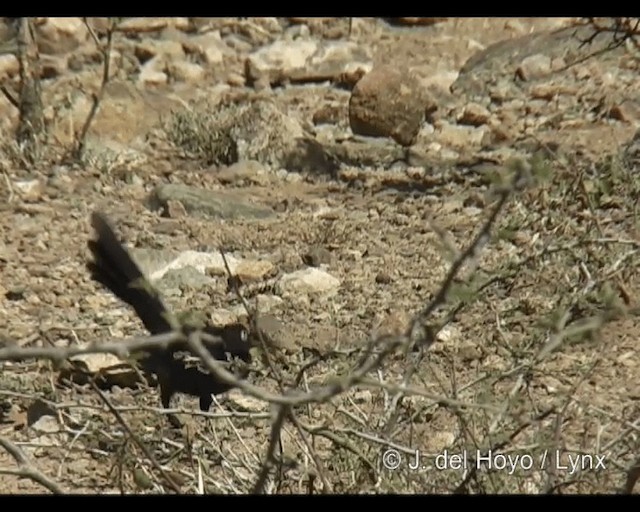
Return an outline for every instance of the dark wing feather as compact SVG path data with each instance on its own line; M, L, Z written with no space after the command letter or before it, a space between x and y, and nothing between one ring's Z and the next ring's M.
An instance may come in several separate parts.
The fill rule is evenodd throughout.
M158 334L171 331L177 324L175 320L162 301L157 290L149 282L116 236L108 221L101 213L95 212L91 216L92 225L96 232L98 238L89 241L88 245L94 257L87 265L93 279L107 287L115 295L134 309L148 331L152 334Z

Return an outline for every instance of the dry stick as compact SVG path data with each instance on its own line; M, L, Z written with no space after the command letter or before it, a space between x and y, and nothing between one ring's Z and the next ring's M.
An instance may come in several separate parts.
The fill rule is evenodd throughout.
M137 406L113 406L120 412L132 412L145 411L157 414L169 415L174 414L189 414L193 416L199 416L213 419L236 418L265 419L271 418L270 414L266 412L223 411L218 413L212 412L188 410L183 408L167 408L135 405ZM102 410L102 406L91 403L85 403L80 401L74 402L65 402L59 403L48 400L38 395L38 393L23 393L4 390L0 389L0 396L11 396L35 400L36 399L40 400L45 404L55 410L61 410L77 408L97 410Z
M283 377L271 359L267 346L261 331L258 327L257 322L257 310L253 313L246 300L240 291L237 280L233 276L224 251L220 248L220 253L226 270L235 293L240 300L245 310L249 316L250 323L252 328L257 334L269 368L276 377L276 380L280 388L282 388Z
M603 327L606 322L606 314L601 314L578 321L566 326L566 323L569 319L570 312L567 310L563 316L559 319L557 326L557 332L551 335L548 341L535 356L535 360L528 365L531 367L535 364L547 358L553 352L561 346L565 338L592 333Z
M524 379L523 374L519 374L517 378L515 383L512 387L506 399L497 414L495 414L493 419L489 427L488 434L490 436L494 434L498 427L500 422L504 417L512 402L518 393L523 387L524 383Z
M592 35L581 42L581 47L593 42L597 36L603 33L612 33L612 41L608 46L609 49L614 49L623 44L628 39L633 39L640 34L639 28L640 26L640 18L636 18L632 27L632 18L626 17L615 17L610 20L612 24L606 26L601 24L595 17L587 17L586 25L592 26L594 31Z
M565 328L566 318L559 320L560 324L557 328L558 333L551 337L551 341L544 346L536 355L531 363L518 365L508 373L512 374L522 373L522 371L529 371L533 368L535 364L543 360L548 356L561 344L564 337L573 334L588 332L602 325L606 319L602 315L588 320L579 325L566 327ZM583 376L569 395L571 397L575 394L575 390L586 378L593 370L598 363L597 359ZM523 375L519 375L517 383L511 391L510 398L516 393L520 386ZM556 422L556 447L558 443L561 421ZM504 410L501 412L499 417L496 417L491 427L495 427L497 421L506 411L506 404ZM549 483L546 490L549 492L558 487L558 485L553 486ZM553 479L553 468L550 468L549 480ZM568 401L563 408L563 413L568 405Z
M117 470L117 479L118 485L121 495L125 494L124 482L123 475L124 457L123 453L125 452L129 440L125 439L124 443L122 444L120 449L116 452L117 458L113 465L108 474L110 478L113 470Z
M59 362L74 356L98 353L109 353L124 358L131 356L134 352L142 351L152 348L167 348L173 344L185 341L185 336L179 332L169 332L157 335L136 337L127 340L111 341L99 343L93 343L83 347L74 345L67 347L31 347L25 348L16 346L12 346L0 349L0 361L21 361L31 359L46 359L55 362ZM223 339L212 337L221 343Z
M220 249L221 256L235 293L240 300L245 310L249 316L249 320L251 325L251 329L256 332L265 358L268 366L274 376L275 376L278 387L281 392L283 391L283 377L273 362L267 349L267 345L257 323L257 309L253 313L244 297L241 293L238 284L238 280L234 279L224 251ZM269 468L269 460L274 457L271 451L271 445L269 445L268 451L262 466L258 482L264 473L268 474ZM283 425L280 425L278 431L278 445L282 456L282 444L279 435L281 429ZM273 429L275 426L275 422L272 428L271 436L274 435ZM266 482L266 474L264 478Z
M376 380L364 376L359 383L362 387L369 387L377 389L384 389L391 392L419 396L430 399L435 403L454 408L465 408L486 410L490 412L496 412L501 411L499 407L494 405L465 402L428 392L418 388L389 383L382 383Z
M24 149L22 155L32 164L40 148L40 138L45 128L42 100L42 94L40 80L39 56L35 40L35 36L31 20L27 16L19 19L19 26L17 34L17 55L19 63L20 89L19 109L20 113L16 136L18 142Z
M84 149L85 141L89 128L97 112L100 103L103 97L109 79L110 65L110 60L112 45L113 34L117 24L113 18L110 19L110 23L106 33L107 39L106 43L103 48L97 36L88 22L87 18L83 18L83 21L95 43L102 54L104 59L102 80L98 93L92 95L93 102L84 124L76 141L76 146L73 154L74 158L79 159Z
M314 492L315 486L316 474L309 469L309 459L308 457L304 459L304 470L306 475L308 476L307 481L307 494L311 496ZM305 372L299 372L297 377L296 378L295 387L299 386L301 382L303 383L305 392L309 392L308 380ZM311 405L309 404L305 407L307 414L308 418L312 416L311 411L312 413ZM316 440L313 436L311 443L314 450L316 449ZM300 482L298 482L299 486L300 489ZM300 379L297 378L300 375Z
M0 85L0 90L11 104L17 109L21 108L20 107L19 101L12 95L6 87L5 85Z
M427 338L427 346L433 342L437 333L431 326L427 327L425 323L439 306L445 303L449 292L455 278L464 264L469 260L474 259L482 248L489 240L491 230L504 206L514 191L520 186L521 181L529 171L523 167L528 164L523 163L513 175L511 185L498 191L499 199L488 218L472 242L454 261L448 273L430 304L412 321L411 333L417 333L420 328L424 329L422 338ZM392 407L385 431L390 432L395 425L399 416L397 407L404 397L400 392L392 400ZM422 358L423 351L417 357L416 363L409 368L403 384L407 384L415 371ZM437 327L439 331L453 318L449 318L447 322ZM405 346L405 355L407 355L409 346ZM445 236L442 241L446 241Z
M584 406L588 409L596 412L603 415L616 420L620 422L622 426L627 427L622 435L626 435L630 433L640 434L640 418L634 422L632 422L612 413L583 400L576 400L576 402Z
M146 446L132 430L116 408L112 405L110 401L98 387L92 379L89 383L95 391L130 437L143 452L152 464L162 475L165 480L169 485L178 495L182 492L173 479L162 467Z
M522 387L523 379L523 371L530 371L536 363L540 362L550 354L549 343L534 356L532 363L520 365L511 371L512 374L520 373L516 382L509 393L509 398L505 403L503 407L494 418L490 427L489 433L494 432L497 427L498 423L504 416L513 398ZM578 387L594 370L600 360L596 360L575 385L572 390L568 395L569 397L558 417L556 425L556 431L555 446L559 441L559 430L561 423L561 419ZM547 486L547 492L558 486L550 484L553 477L554 468L551 465L548 469L549 475L549 483ZM564 335L561 331L557 336L559 340L554 346L557 347L566 334L566 329Z
M357 456L360 460L368 466L372 474L376 474L376 469L372 463L346 438L340 436L325 426L314 427L310 425L304 425L303 423L302 427L309 433L313 435L318 435L330 440L335 444L343 448ZM365 439L371 439L366 434L350 429L338 429L339 431L361 437ZM388 443L387 441L382 441L383 445L392 446L392 443ZM415 449L407 453L415 454Z
M55 494L64 494L64 491L60 488L58 484L49 478L32 465L28 458L20 448L5 438L0 436L0 444L14 459L20 467L16 470L0 468L0 474L5 474L14 475L23 478L27 478L40 484Z
M200 340L201 334L194 332L195 336L189 336L188 341L190 348L200 357L207 368L222 382L231 385L256 398L279 405L298 406L313 402L325 402L349 389L364 379L369 372L378 367L381 363L396 347L402 340L407 341L405 337L398 337L397 343L387 343L383 350L368 361L366 361L354 371L340 378L336 378L330 384L319 387L309 393L289 391L283 394L275 394L253 385L246 381L237 379L234 375L225 370L220 362L214 359L202 345Z
M310 456L314 462L318 471L318 475L323 483L323 493L329 493L332 491L332 487L324 472L323 466L315 450L311 441L307 437L302 426L293 411L290 411L289 418L298 431L307 449Z
M234 277L229 266L224 251L220 250L221 255L227 272L235 292L249 316L252 327L258 336L261 346L263 352L270 370L275 376L278 387L281 393L285 393L284 380L282 375L271 359L267 346L261 331L258 327L257 322L257 310L253 315L246 300L241 293L237 281ZM330 489L331 485L326 477L320 460L315 452L311 443L310 443L292 411L290 411L289 417L299 433L318 471L318 475L323 483L324 489ZM267 463L267 459L265 459L265 466Z
M257 494L262 494L270 471L270 465L275 462L274 452L280 438L280 433L289 412L289 407L285 405L280 406L280 407L272 425L266 459L262 467L257 480L253 488L252 493Z
M209 438L199 431L196 436L209 445L211 449L218 455L222 464L226 464L236 478L243 482L247 479L243 476L238 477L235 465L240 463L246 468L252 470L245 461L239 461L239 457L236 456L233 460L230 460L228 454L223 451L221 447L225 444L221 441L215 429L212 429L213 439ZM213 478L207 474L207 481L221 491L226 491L238 494L240 493L232 479L228 478L225 471L222 476L227 487L223 486L222 478ZM194 472L196 468L196 463L199 467L201 461L204 456L201 449L197 454L192 445L189 448L190 465L194 466ZM231 454L236 455L232 449Z
M556 70L555 73L560 73L567 70L572 67L582 63L588 60L613 50L624 44L626 40L631 40L637 45L635 37L639 35L638 28L640 21L636 22L635 27L624 27L620 24L620 18L614 18L615 27L601 27L594 18L588 18L586 25L590 25L595 30L590 37L580 41L580 47L591 44L599 34L604 33L613 32L613 40L604 48L592 52ZM621 30L625 33L621 39L617 39L617 35ZM574 31L574 36L577 34Z
M386 424L384 428L384 435L387 436L392 432L401 414L400 406L405 395L402 391L398 391L391 400ZM402 388L407 386L417 370L425 354L424 347L418 347L419 352L416 356L414 362L406 369L405 374L402 380ZM409 355L410 345L406 344L404 348L403 352L403 357L407 358Z
M262 400L281 405L303 405L307 403L325 401L345 390L369 371L369 367L363 368L356 374L347 377L342 381L337 381L332 385L324 386L310 393L289 393L285 395L275 394L237 378L223 367L223 363L214 359L208 351L202 345L199 338L209 341L220 342L221 338L204 333L198 333L198 341L194 342L193 338L186 338L193 351L202 359L208 370L212 373L222 382L238 388L248 394ZM0 349L0 361L20 361L30 359L46 359L56 362L81 354L102 353L110 353L124 358L129 356L133 353L154 347L166 347L177 342L185 341L184 334L177 332L137 338L127 341L107 342L99 344L93 344L83 348L75 346L67 347L43 347L29 348L11 347Z
M447 295L458 273L467 260L472 259L486 243L489 239L490 232L504 206L514 191L522 186L521 181L529 176L525 176L530 173L530 169L525 169L529 164L523 162L518 167L515 172L510 186L497 190L498 198L497 203L491 212L488 218L472 242L460 255L453 263L439 289L432 300L416 317L412 323L411 332L413 335L418 330L420 321L429 318L437 308L446 302ZM433 342L433 339L429 339L429 344ZM436 333L431 333L434 337Z
M235 467L240 464L247 470L252 471L253 469L246 461L240 457L240 454L233 450L229 453L225 453L221 448L226 443L222 443L218 437L217 433L213 429L214 438L213 440L206 436L200 431L196 432L195 435L210 446L220 458L222 466L226 465L233 474L235 478L243 483L246 479L243 474L241 477ZM208 457L202 453L202 448L197 454L192 446L189 450L190 465L194 468L194 476L201 472L201 460ZM227 478L225 472L225 478L227 485L231 488L226 491L237 494L241 492L233 483L232 479ZM211 477L207 474L207 480L218 487L218 489L223 490L219 479ZM237 438L246 450L244 451L248 451L244 441L238 432L232 427ZM229 458L230 454L234 458Z
M63 467L71 452L76 442L81 436L85 434L91 424L91 421L87 421L87 422L81 429L74 433L73 437L67 446L67 447L58 467L57 476L59 479L62 475ZM60 423L64 425L64 424L60 418ZM60 412L58 416L62 416Z
M535 423L538 423L555 411L555 408L551 407L541 413L535 417L526 421L513 430L505 440L496 442L481 456L486 457L488 453L497 452L501 450L506 446L522 432L527 428ZM479 466L474 458L472 458L471 467L470 471L460 484L456 488L453 492L456 494L466 494L467 492L466 488L471 479L475 477L479 469Z
M568 408L571 403L575 399L575 395L578 389L593 373L595 369L601 361L598 356L580 378L572 387L567 394L565 402L562 408L557 414L554 435L554 451L557 452L561 439L561 427ZM554 483L554 480L557 476L557 468L554 464L550 464L548 469L548 481L545 487L545 493L549 494L558 488L565 484L565 482ZM582 472L582 468L576 468L576 479Z
M10 203L12 202L15 195L13 189L13 187L10 179L5 169L3 169L2 172L9 194L6 200L6 201Z
M291 393L279 395L274 395L248 383L237 379L230 373L224 370L220 362L214 360L200 343L199 336L189 337L190 346L212 373L222 381L237 387L248 394L267 401L281 405L277 421L272 430L272 445L268 453L268 460L272 458L275 440L278 435L290 406L314 402L323 402L343 392L364 379L367 373L380 366L384 359L400 345L406 345L411 341L406 335L386 340L380 353L374 354L373 349L379 340L373 340L369 345L369 357L365 357L355 371L330 385L319 388L310 393L302 394ZM472 256L484 240L486 233L509 196L510 188L501 194L500 200L489 219L472 245L453 266L438 295L414 323L412 332L421 318L426 318L446 297L446 292L453 282L453 278L466 259ZM35 349L39 356L46 355L53 359L60 359L63 352L74 352L67 349L54 352ZM267 478L269 467L265 463L261 476L256 484L255 488L261 491ZM125 353L129 350L120 344L116 347L109 347L108 352ZM164 335L164 342L182 338L179 333ZM16 351L10 352L0 349L0 359L16 355ZM514 185L519 181L520 175L514 177ZM74 353L87 353L87 349L76 351ZM32 348L29 355L37 355ZM147 339L145 345L154 345ZM100 351L93 347L92 351ZM159 343L156 339L155 344Z
M203 362L207 369L222 382L237 388L245 393L258 399L278 405L296 406L327 401L357 384L364 381L369 372L378 368L384 359L395 350L399 344L410 342L405 335L385 340L385 345L381 351L359 365L353 372L341 377L337 377L329 384L315 388L310 393L290 391L280 394L276 394L238 378L224 368L223 363L213 358L208 350L204 349L200 339L213 342L221 342L220 338L204 333L200 333L187 337L181 332L172 332L153 336L133 338L129 340L92 344L84 348L75 346L67 347L53 347L31 348L9 347L0 350L0 360L19 361L30 359L47 359L56 362L81 354L102 353L109 353L125 358L136 352L155 347L165 348L169 345L187 340L190 347ZM432 395L420 389L397 387L407 393L431 397ZM368 382L369 387L382 387L380 383Z
M618 443L626 436L631 434L637 432L640 426L640 420L638 420L632 424L621 433L621 435L611 441L602 447L601 452L606 452L612 448Z
M244 449L246 453L253 457L255 461L259 461L258 457L253 454L240 433L232 421L227 417L227 422L232 430L235 436L238 440ZM216 400L214 400L218 408L222 408L221 407L220 403ZM245 463L245 467L250 470L251 469L249 465ZM271 415L268 416L270 419Z

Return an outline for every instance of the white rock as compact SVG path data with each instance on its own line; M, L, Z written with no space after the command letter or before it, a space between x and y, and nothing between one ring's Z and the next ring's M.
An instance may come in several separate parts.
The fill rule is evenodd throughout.
M278 288L283 294L290 293L304 293L308 294L319 293L335 293L340 285L340 280L336 278L327 272L318 268L312 267L305 269L299 270L289 274L283 275L278 284Z
M224 308L220 308L212 312L210 316L210 319L213 325L219 326L223 326L228 325L232 323L237 322L238 316L236 313Z
M254 67L257 72L267 72L273 69L278 69L286 72L304 67L311 56L317 51L319 42L312 40L308 40L286 41L279 40L268 46L261 48L248 57L249 64Z
M534 54L523 59L516 72L522 80L529 81L546 76L552 71L551 60L549 56L541 54Z
M196 53L202 57L208 65L213 65L222 63L225 55L230 55L233 53L225 42L221 38L219 31L214 31L194 37L184 41L184 46L189 52Z
M72 361L82 362L85 367L85 370L91 373L97 373L101 370L112 367L121 365L122 361L115 355L107 353L96 353L94 354L80 354L71 358Z
M154 57L154 58L145 63L141 68L138 80L145 85L160 85L168 83L168 75L163 71L158 69L159 67L163 67L164 62L160 60L160 57Z
M189 83L197 83L202 81L205 75L205 71L203 67L198 64L185 61L177 61L172 64L171 69L171 74L176 80Z
M255 307L259 313L265 313L271 311L271 310L281 306L284 301L280 297L273 295L262 294L258 294L255 298Z
M451 85L456 81L459 75L458 71L450 70L452 71L441 71L425 76L421 76L420 79L421 85L425 88L437 91L449 95Z
M372 64L369 51L356 43L344 41L320 41L312 39L299 39L295 40L279 40L252 53L247 59L245 64L247 77L255 81L267 77L270 83L277 83L286 78L292 81L316 81L336 79L346 72L352 73L357 69L361 69L363 74L371 70Z
M45 433L53 433L59 431L59 427L57 419L53 416L49 415L42 415L38 420L34 422L31 426L35 431Z
M188 29L190 24L189 19L184 17L136 17L134 18L130 18L119 23L118 29L125 32L134 33L142 33L158 31L169 27L173 27L183 31Z
M14 188L17 192L20 197L26 200L30 200L34 201L40 198L44 189L44 185L42 181L38 179L33 179L31 180L23 180L14 182L13 185Z
M235 407L235 408L245 412L262 412L267 410L268 406L266 402L242 393L241 391L235 389L228 392L227 398Z
M211 270L216 273L227 273L222 256L218 252L212 253L193 251L184 251L175 259L163 267L152 273L149 277L152 281L160 279L170 270L183 268L189 266L193 267L199 272L204 274L207 269ZM225 256L231 272L235 275L239 260L230 255L226 254Z
M135 55L141 62L145 62L159 55L170 57L177 60L184 58L184 52L182 44L176 41L168 40L146 39L136 44L134 51Z

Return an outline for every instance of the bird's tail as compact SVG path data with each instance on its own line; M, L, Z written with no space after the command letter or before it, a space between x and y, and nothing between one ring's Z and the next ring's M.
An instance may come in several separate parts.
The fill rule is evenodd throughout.
M123 301L133 308L149 332L154 335L170 331L176 327L177 323L162 301L157 291L146 278L117 237L105 216L95 211L91 218L92 225L97 235L96 239L88 241L88 246L93 255L93 261L86 263L93 279L102 284Z

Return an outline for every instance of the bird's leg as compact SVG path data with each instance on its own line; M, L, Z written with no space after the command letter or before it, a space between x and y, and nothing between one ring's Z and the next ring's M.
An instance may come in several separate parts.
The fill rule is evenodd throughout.
M209 411L211 405L213 401L210 393L208 393L200 396L199 403L201 411L205 412Z
M164 409L170 409L170 402L173 395L173 389L170 384L164 379L159 379L161 399L161 402ZM167 417L169 422L173 428L179 429L182 428L182 423L175 414L169 414Z

